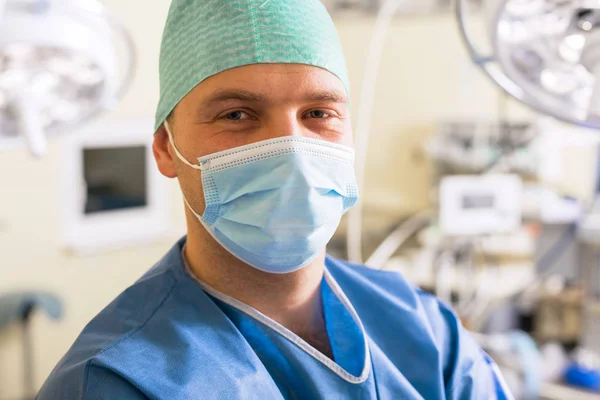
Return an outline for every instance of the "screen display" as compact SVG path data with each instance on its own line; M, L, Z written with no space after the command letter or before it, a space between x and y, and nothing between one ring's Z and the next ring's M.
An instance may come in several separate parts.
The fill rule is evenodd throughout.
M462 199L462 208L467 210L480 209L487 209L494 208L495 204L495 196L493 195L477 194L479 195L464 195Z
M147 206L148 202L146 163L146 146L133 146L129 147L95 148L83 150L83 172L86 185L86 198L84 212L88 214L115 210L128 209Z

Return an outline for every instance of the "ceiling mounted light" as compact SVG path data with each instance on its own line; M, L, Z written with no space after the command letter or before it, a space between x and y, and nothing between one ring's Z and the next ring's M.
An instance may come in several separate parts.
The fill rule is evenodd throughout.
M517 99L541 113L572 123L593 128L600 128L600 0L483 0L483 10L472 10L468 0L457 0L456 9L460 30L472 60L478 65L503 89Z
M46 150L46 136L61 134L80 126L99 114L114 107L123 96L133 79L135 68L135 51L132 39L124 27L102 4L95 0L0 0L0 150L21 147L28 143L33 155L43 155Z

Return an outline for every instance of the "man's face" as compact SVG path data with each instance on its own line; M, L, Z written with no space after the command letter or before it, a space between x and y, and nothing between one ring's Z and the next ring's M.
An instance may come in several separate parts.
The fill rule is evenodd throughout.
M325 70L315 67L292 64L258 64L227 70L205 80L189 93L176 107L169 122L176 146L184 157L193 164L197 164L197 158L221 151L261 141L280 137L293 136L312 138L349 146L353 144L348 98L343 84L337 77ZM161 128L155 136L154 152L160 172L169 177L178 177L183 191L191 206L199 213L204 212L204 200L200 173L178 160L169 144L165 129Z

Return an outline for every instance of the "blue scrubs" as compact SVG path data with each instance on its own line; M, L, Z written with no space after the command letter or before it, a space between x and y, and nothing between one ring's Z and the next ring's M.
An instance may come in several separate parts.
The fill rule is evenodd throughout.
M333 360L323 355L290 331L253 309L204 285L189 274L181 255L183 239L151 270L91 321L48 379L38 396L38 400L91 399L296 399L483 399L510 398L492 362L466 332L452 311L433 297L409 285L399 274L372 270L328 258L321 288L325 321L333 354Z

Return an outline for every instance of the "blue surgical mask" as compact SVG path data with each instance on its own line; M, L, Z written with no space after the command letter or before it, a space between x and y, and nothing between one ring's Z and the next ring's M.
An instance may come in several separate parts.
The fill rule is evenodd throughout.
M358 193L354 170L354 152L352 148L319 140L297 137L284 137L259 142L198 158L199 165L193 165L182 156L175 146L167 122L165 124L171 143L178 158L188 166L201 171L206 208L202 217L186 202L187 206L209 232L225 249L244 262L260 270L271 273L290 273L307 265L323 252L338 226L342 216L357 201Z

